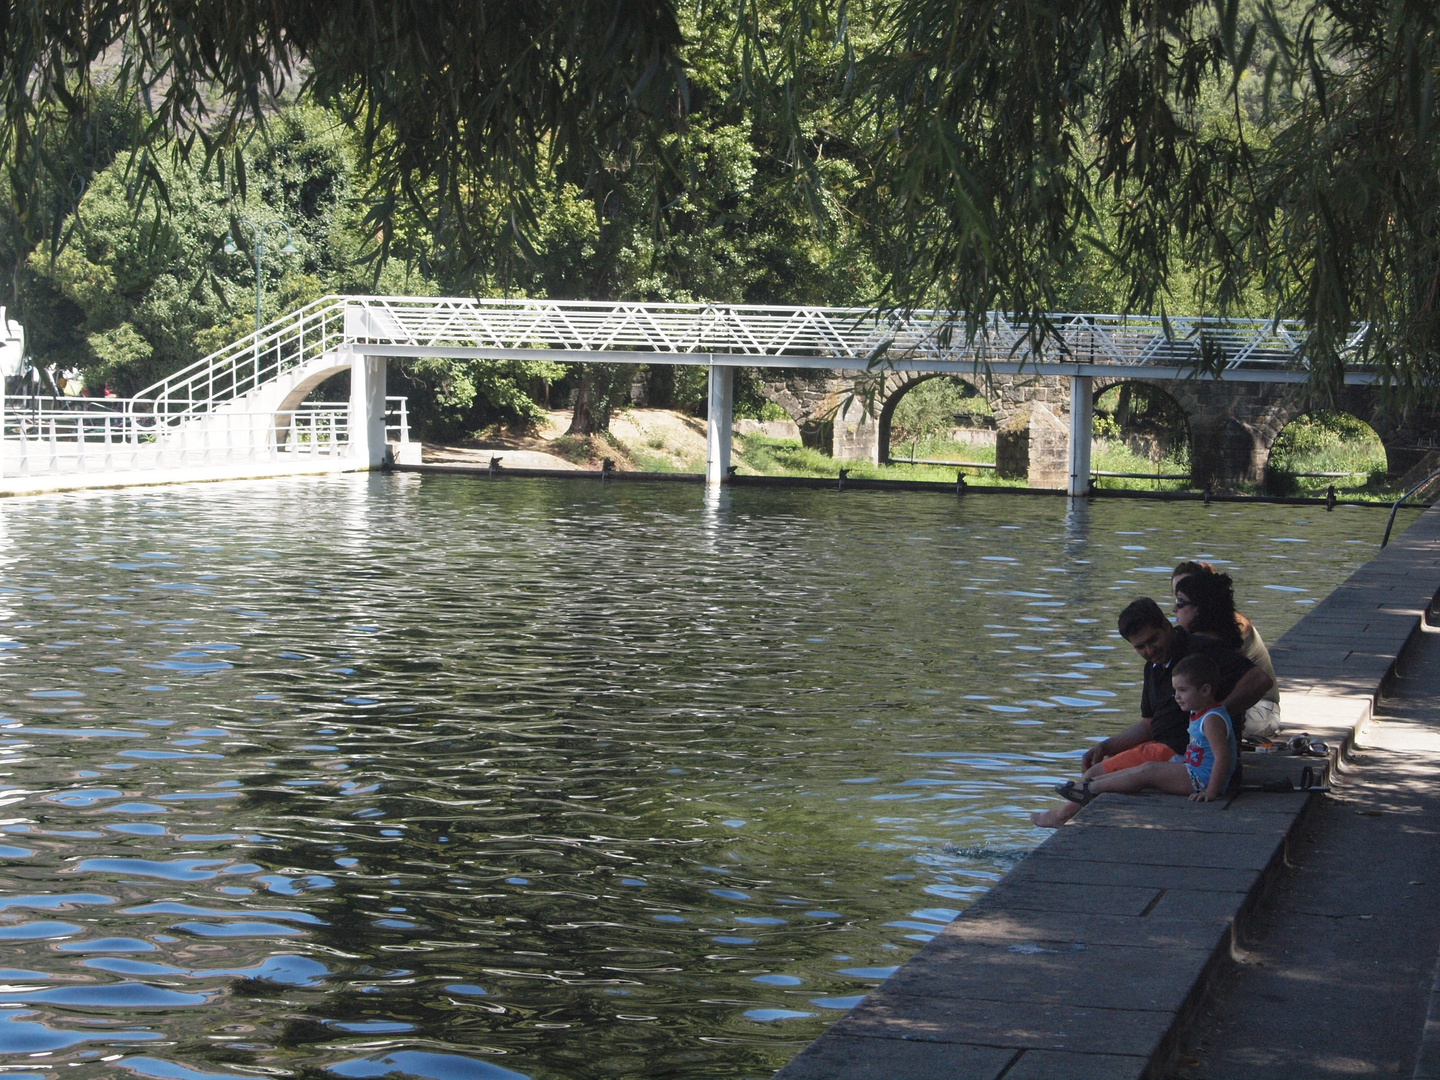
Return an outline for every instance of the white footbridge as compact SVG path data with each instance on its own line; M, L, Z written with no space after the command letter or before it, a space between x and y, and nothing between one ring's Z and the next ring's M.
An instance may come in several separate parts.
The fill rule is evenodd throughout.
M1027 372L1071 377L1071 431L1089 432L1093 407L1092 378L1168 379L1197 377L1266 382L1304 382L1306 329L1295 321L1062 314L1048 317L1053 330L1036 348L1029 326L1000 314L987 315L970 335L963 315L942 311L882 312L866 309L492 299L329 296L299 309L126 399L5 397L1 470L6 478L124 473L307 463L361 469L414 459L404 399L385 395L388 360L432 357L703 365L709 368L708 482L721 483L729 473L734 368L756 366L874 372L878 369L966 374ZM1071 494L1083 494L1089 483L1089 438L1071 438ZM350 372L348 402L313 401L311 396L329 377ZM1353 364L1347 382L1373 382L1374 373Z

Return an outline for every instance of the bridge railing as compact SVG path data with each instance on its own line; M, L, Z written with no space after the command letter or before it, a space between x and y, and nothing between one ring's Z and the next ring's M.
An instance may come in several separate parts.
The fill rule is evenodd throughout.
M974 337L968 334L963 313L942 311L878 312L870 309L696 304L597 303L578 301L463 299L421 300L399 297L347 297L346 335L360 342L441 350L451 348L677 355L716 353L772 358L799 356L843 359L897 357L955 361L1093 362L1124 366L1296 366L1308 333L1299 321L1062 313L1049 315L1050 331L1035 347L1034 324L993 312L979 322Z
M225 411L201 418L193 414L148 412L137 408L135 399L112 399L8 397L3 401L3 424L0 429L0 473L8 477L119 472L290 460L300 457L339 457L348 453L350 441L349 403L305 402L293 410L280 413ZM408 403L404 397L387 397L386 439L403 444L409 443Z
M259 329L138 393L133 410L194 416L253 391L299 365L345 346L403 349L412 354L526 356L547 352L567 360L582 360L587 353L607 359L661 360L669 354L695 363L712 354L751 357L760 365L781 366L792 358L829 358L846 367L903 359L912 367L926 363L1092 364L1122 368L1295 370L1303 368L1307 331L1300 321L1059 313L1046 316L1046 334L1038 334L1036 324L1000 312L984 315L970 334L963 313L944 311L889 312L850 308L368 296L326 296ZM1365 330L1360 326L1348 346L1356 356Z
M150 412L187 415L207 411L220 403L244 396L286 372L343 344L346 303L343 297L327 296L315 301L201 359L139 392L134 399L138 411L143 411L141 403L148 403Z

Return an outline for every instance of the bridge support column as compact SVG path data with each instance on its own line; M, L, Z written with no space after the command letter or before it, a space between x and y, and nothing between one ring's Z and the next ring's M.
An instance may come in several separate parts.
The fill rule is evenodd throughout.
M348 415L350 456L358 462L377 468L384 464L387 450L385 426L387 358L382 356L368 356L357 353L353 357L351 367L351 386Z
M733 421L733 402L734 368L712 365L709 370L707 424L706 485L718 485L726 482L730 467Z
M1073 497L1087 495L1090 489L1091 454L1093 431L1093 378L1088 376L1072 376L1070 383L1069 475L1066 493Z

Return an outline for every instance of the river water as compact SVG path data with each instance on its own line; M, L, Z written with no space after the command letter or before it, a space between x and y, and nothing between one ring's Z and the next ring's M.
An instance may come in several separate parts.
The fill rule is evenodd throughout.
M1100 501L1072 512L1057 498L738 490L708 500L699 487L357 475L6 501L0 509L0 942L0 1077L420 1076L432 1080L767 1076L1043 839L1025 815L1054 801L1049 785L1072 774L1086 739L1117 730L1134 717L1141 663L1114 633L1114 613L1135 595L1164 596L1173 562L1204 555L1233 572L1245 610L1271 641L1376 550L1384 515L1374 510Z

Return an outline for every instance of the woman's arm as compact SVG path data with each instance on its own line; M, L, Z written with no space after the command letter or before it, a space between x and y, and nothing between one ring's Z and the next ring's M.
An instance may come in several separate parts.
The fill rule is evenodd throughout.
M1221 796L1229 779L1233 758L1229 743L1229 734L1224 720L1213 712L1204 717L1203 726L1206 737L1210 744L1214 757L1210 780L1204 791L1193 793L1190 797L1192 801L1212 802Z

